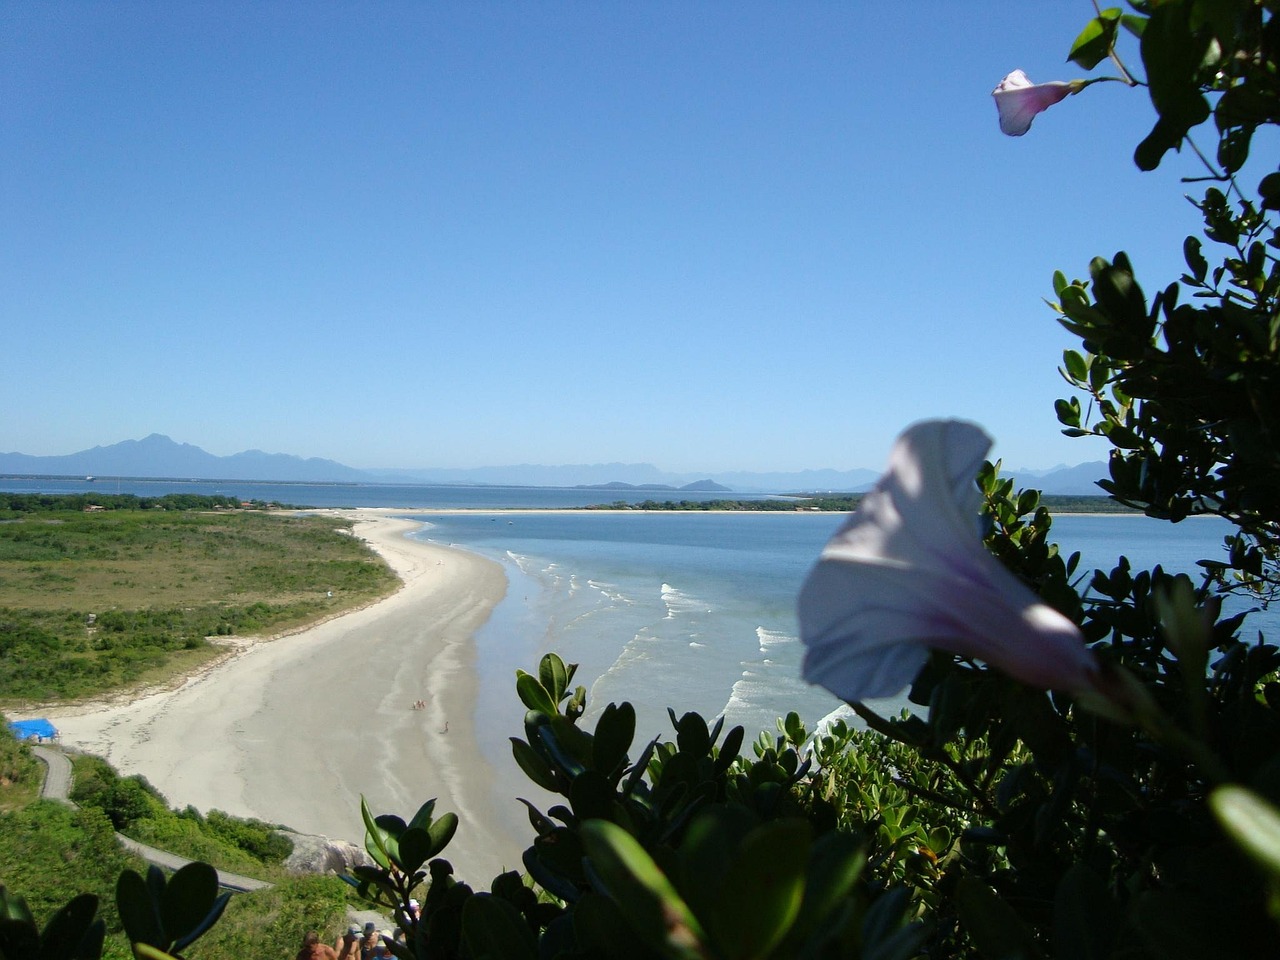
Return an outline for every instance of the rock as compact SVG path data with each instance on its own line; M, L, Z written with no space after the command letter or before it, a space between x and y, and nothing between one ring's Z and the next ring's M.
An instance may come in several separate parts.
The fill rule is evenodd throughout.
M364 849L344 840L335 840L323 836L299 834L288 831L277 831L293 843L293 851L283 864L285 868L296 872L349 874L354 866L372 864Z

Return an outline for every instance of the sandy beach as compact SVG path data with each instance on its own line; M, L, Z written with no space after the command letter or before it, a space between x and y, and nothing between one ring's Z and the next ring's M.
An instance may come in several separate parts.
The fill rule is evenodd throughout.
M445 854L458 876L484 888L503 868L519 868L521 851L528 842L510 811L494 809L494 773L477 750L474 726L477 690L472 637L507 590L502 567L483 557L405 537L420 525L385 510L332 511L355 520L354 532L380 554L404 581L402 589L387 599L291 635L244 645L230 659L174 688L119 705L55 708L46 712L59 728L62 744L106 757L123 775L142 774L176 807L191 805L284 824L296 830L363 843L359 805L363 793L372 811L410 817L425 800L436 797L438 812L454 811L462 824Z

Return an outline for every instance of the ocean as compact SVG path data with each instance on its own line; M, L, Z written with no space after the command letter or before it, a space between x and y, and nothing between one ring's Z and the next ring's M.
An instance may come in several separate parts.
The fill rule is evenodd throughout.
M810 728L845 709L835 697L800 680L801 648L794 605L803 577L843 518L832 514L571 513L434 515L426 512L416 515L428 525L417 535L485 555L504 565L511 588L477 638L482 706L478 724L482 750L493 757L509 756L507 737L520 734L523 711L514 694L515 669L534 671L540 655L551 650L579 666L575 681L588 689L588 720L611 701L629 700L637 709L637 741L671 731L668 707L678 716L690 710L745 726L749 740L762 731L775 734L777 718L794 709ZM1080 576L1098 566L1109 571L1123 553L1137 570L1160 564L1168 571L1194 573L1198 559L1218 556L1229 525L1215 518L1198 518L1173 525L1138 516L1059 515L1053 526L1064 553L1081 552ZM1245 634L1276 636L1280 617L1275 609L1252 615ZM905 697L870 705L889 715L906 705Z
M690 709L746 727L749 739L761 731L774 732L776 718L795 709L810 727L842 707L831 695L800 680L801 646L797 637L795 598L805 574L842 520L841 515L805 513L493 513L511 508L570 508L599 502L710 498L717 494L539 488L341 484L258 484L241 482L0 478L0 490L27 492L82 492L89 489L154 496L169 492L212 493L317 506L407 507L425 527L416 535L486 555L503 565L510 583L507 595L476 639L481 688L479 727L484 752L494 757L509 758L508 736L521 735L523 710L513 692L516 669L534 671L541 655L551 650L579 666L575 681L589 690L589 718L611 701L629 700L637 707L639 738L670 732L668 707L679 716ZM1053 535L1065 553L1082 552L1081 570L1110 569L1123 553L1138 570L1158 563L1174 572L1194 572L1197 559L1219 556L1229 524L1214 518L1199 518L1172 525L1137 516L1056 516ZM1245 635L1280 636L1280 616L1275 609L1251 615ZM895 712L902 700L877 705L884 712ZM434 512L469 507L465 515Z

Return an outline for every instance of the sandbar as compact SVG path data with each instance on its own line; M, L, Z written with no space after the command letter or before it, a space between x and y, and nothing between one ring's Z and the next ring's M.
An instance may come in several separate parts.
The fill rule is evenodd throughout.
M500 564L477 555L405 536L422 525L388 510L313 510L355 520L353 532L378 552L401 578L404 586L386 599L292 634L239 646L226 660L172 688L123 703L48 708L64 745L107 758L123 775L142 774L178 809L190 805L286 825L294 830L362 843L361 795L375 814L394 813L408 820L426 799L437 798L437 815L449 810L460 816L460 829L442 856L451 861L456 875L482 890L502 869L520 869L520 853L532 837L518 835L509 812L494 810L494 772L476 747L475 720L477 685L473 636L505 593L508 582Z

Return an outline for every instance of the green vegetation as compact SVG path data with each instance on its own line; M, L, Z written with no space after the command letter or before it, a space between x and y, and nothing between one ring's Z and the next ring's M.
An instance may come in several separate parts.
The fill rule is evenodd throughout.
M398 582L392 573L356 539L334 529L342 523L326 517L256 513L123 509L98 512L33 510L0 524L0 654L6 665L0 676L0 702L33 701L86 696L129 684L158 681L197 666L219 652L205 638L249 635L291 628L348 609L390 592Z
M111 494L95 492L67 494L8 493L0 491L0 519L27 514L51 513L92 510L120 511L175 510L179 511L204 510L255 509L297 509L276 501L245 500L223 495L169 494L157 497L142 497L131 494Z
M43 767L26 744L19 742L9 729L5 717L0 713L0 813L25 806L37 797L43 774Z
M323 941L332 944L346 924L347 887L337 876L293 875L278 881L273 888L233 896L219 922L201 939L197 953L200 960L238 960L262 956L288 958L294 954L308 929L318 931Z
M289 874L278 866L289 851L289 842L273 833L273 826L212 811L204 818L193 810L173 812L142 777L120 778L106 762L84 756L75 760L75 797L81 808L34 798L44 769L0 722L0 889L21 895L40 927L76 892L96 895L107 931L103 954L108 960L132 960L133 956L116 908L117 878L127 869L145 877L147 866L120 845L114 832L121 829L145 843L188 857L200 857L220 868L273 881L274 888L234 896L214 931L202 940L198 955L209 960L231 960L265 950L289 957L308 929L320 930L331 942L344 925L348 887L335 877ZM0 922L5 913L5 898L0 892ZM0 954L4 954L5 931L0 929Z
M112 903L117 878L124 869L146 869L141 861L125 852L118 842L108 819L97 809L78 810L54 801L38 800L21 809L0 813L0 885L21 894L34 915L42 924L69 899L70 891L94 894L104 903ZM117 917L109 910L106 915L108 935L106 957L123 959L132 956Z
M107 762L96 757L80 755L73 758L74 782L71 799L80 806L97 808L110 820L115 830L139 841L189 859L207 862L220 869L261 879L276 880L286 875L278 867L293 850L290 841L276 832L279 826L252 819L240 819L213 809L205 816L190 806L180 812L171 809L162 795L143 776L120 777Z

